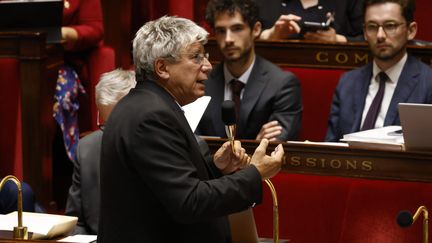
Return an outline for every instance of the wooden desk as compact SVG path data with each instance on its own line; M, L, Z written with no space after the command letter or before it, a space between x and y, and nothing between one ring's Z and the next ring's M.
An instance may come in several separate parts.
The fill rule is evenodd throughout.
M255 46L256 52L260 55L281 67L294 67L311 68L334 69L352 69L363 65L370 61L371 57L368 46L366 42L344 43L324 43L311 41L287 40L279 41L256 41ZM427 65L432 65L432 46L409 46L407 51L422 59ZM206 45L206 50L210 55L210 61L214 63L220 62L223 58L215 40L211 38Z
M348 177L352 177L369 179L432 182L432 153L376 150L366 149L356 149L345 147L338 147L326 145L317 145L304 143L298 144L283 143L285 152L285 156L282 167L282 172L293 173ZM205 138L208 144L213 154L226 140L222 139ZM252 154L258 145L257 141L251 140L242 140L242 146L246 149L248 154ZM276 143L270 143L267 154L274 150Z
M61 45L46 45L45 34L41 33L14 33L0 32L0 58L15 58L19 60L21 95L21 111L23 166L23 180L30 184L41 202L45 205L52 199L52 139L55 126L52 114L53 98L58 69L63 63L63 50Z

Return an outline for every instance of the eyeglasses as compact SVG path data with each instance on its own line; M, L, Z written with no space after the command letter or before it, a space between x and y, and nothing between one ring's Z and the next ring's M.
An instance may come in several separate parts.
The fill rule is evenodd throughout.
M372 23L368 23L364 26L365 32L369 35L376 35L378 32L380 27L382 27L384 31L387 35L390 35L395 34L399 27L400 26L406 23L402 22L400 23L396 22L392 22L394 21L390 22L385 22L385 23L381 25L376 23L370 22Z
M194 62L199 65L203 64L204 60L205 59L209 60L209 53L191 53L189 54L191 59L193 59Z

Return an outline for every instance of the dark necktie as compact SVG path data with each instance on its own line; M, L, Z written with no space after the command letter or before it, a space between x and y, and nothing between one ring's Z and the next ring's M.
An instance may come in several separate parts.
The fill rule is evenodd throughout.
M240 98L241 92L243 88L245 85L244 83L238 80L234 79L230 81L230 86L232 93L232 100L233 100L235 104L236 116L237 120L239 119L240 103Z
M375 127L375 123L380 110L382 101L384 96L385 84L389 79L385 72L381 72L378 74L379 78L379 88L377 93L372 102L365 119L361 130L365 130L372 129Z

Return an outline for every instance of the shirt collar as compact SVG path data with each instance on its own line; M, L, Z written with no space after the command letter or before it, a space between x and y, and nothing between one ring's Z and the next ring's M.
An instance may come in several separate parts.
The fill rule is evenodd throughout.
M228 84L232 79L236 79L240 81L246 85L252 71L256 58L256 56L254 56L254 58L251 64L248 68L240 77L236 78L231 74L227 67L226 63L224 63L224 73L225 83Z
M397 83L398 80L400 76L404 66L407 60L407 53L405 53L405 55L394 65L385 71L390 80L387 82ZM373 74L374 80L377 80L376 77L382 70L378 67L375 61L373 61Z

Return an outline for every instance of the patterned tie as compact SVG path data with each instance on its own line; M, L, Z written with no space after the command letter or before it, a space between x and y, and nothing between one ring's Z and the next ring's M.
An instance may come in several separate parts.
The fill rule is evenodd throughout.
M232 100L233 100L235 104L236 116L237 120L239 119L240 105L240 98L241 92L245 85L244 83L238 80L234 79L230 81L230 86L232 93Z
M382 101L384 96L385 84L389 79L385 72L381 72L378 74L380 83L379 84L379 88L377 93L372 102L365 119L361 130L365 130L372 129L375 127L375 123L380 110Z

